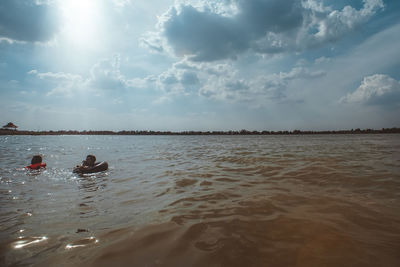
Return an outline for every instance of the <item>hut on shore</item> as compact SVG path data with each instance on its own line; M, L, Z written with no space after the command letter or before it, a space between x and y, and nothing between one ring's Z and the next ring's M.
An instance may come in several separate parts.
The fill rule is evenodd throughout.
M11 122L10 122L5 125L3 127L4 130L15 130L19 127L18 126Z

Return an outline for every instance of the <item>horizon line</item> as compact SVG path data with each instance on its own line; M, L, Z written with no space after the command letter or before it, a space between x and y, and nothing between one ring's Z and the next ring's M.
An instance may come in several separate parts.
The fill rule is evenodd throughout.
M119 131L105 130L84 130L80 131L76 130L47 130L41 131L8 129L0 128L0 135L284 135L319 134L366 134L370 133L374 134L383 133L400 133L400 128L396 127L391 128L371 129L372 128L362 129L358 128L349 130L296 130L280 130L276 131L262 130L263 131L241 129L243 130L233 130L199 131L192 130L180 131L165 131L143 130L123 130Z

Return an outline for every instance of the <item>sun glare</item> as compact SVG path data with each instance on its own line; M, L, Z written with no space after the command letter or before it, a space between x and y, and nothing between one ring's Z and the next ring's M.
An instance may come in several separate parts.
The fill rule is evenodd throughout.
M100 7L97 0L69 0L61 2L61 6L63 13L64 21L65 25L64 32L66 39L71 42L75 45L82 47L90 47L94 45L96 41L98 41L97 37L99 33L100 29Z

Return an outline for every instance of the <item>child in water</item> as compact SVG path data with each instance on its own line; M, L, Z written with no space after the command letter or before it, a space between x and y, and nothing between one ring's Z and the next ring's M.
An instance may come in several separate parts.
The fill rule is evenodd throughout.
M93 155L87 155L86 160L84 160L82 165L85 166L89 167L93 167L94 166L96 161L96 157Z
M93 155L87 155L86 160L83 161L81 165L77 165L74 169L74 172L77 173L92 173L97 172L104 171L108 169L108 164L109 163L105 162L96 163L96 157Z
M38 170L42 168L46 168L46 163L43 163L42 160L42 156L40 155L34 155L31 161L31 165L25 167L28 169L33 170Z

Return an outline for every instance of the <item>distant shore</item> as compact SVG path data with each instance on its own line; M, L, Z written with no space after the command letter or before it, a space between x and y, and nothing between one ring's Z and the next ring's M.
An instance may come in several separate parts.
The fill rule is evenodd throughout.
M379 130L375 129L358 129L327 131L304 131L300 130L286 131L250 131L246 130L234 131L183 131L179 132L167 131L149 131L145 130L119 131L78 131L70 130L48 131L33 131L0 129L0 135L302 135L325 134L383 134L400 133L400 128L383 128Z

